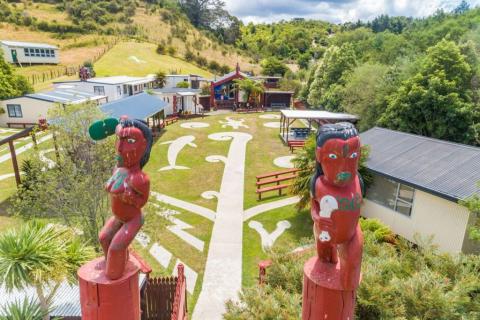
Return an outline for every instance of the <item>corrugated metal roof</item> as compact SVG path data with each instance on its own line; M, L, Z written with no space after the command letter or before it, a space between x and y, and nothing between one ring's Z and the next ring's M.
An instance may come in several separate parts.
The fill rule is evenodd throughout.
M11 47L20 47L37 48L41 48L58 49L58 47L57 46L44 43L40 43L24 42L16 41L0 40L1 43Z
M105 96L89 93L71 89L66 89L62 90L56 90L24 95L27 97L47 101L58 103L67 104L76 104L84 102L90 100L98 100L106 97Z
M122 99L117 100L100 106L101 110L112 117L119 118L124 115L132 118L144 120L153 115L159 112L164 109L167 105L167 103L160 99L154 96L144 92L139 94L135 95Z
M200 89L184 88L179 88L173 87L175 88L163 88L151 90L155 93L161 94L172 93L180 93L187 92L200 93L201 91Z
M91 83L112 84L139 84L146 83L150 82L154 80L154 76L141 77L121 76L111 76L109 77L98 77L87 79L86 81Z
M57 317L81 317L80 295L79 288L77 284L70 286L67 282L63 281L52 299L52 311L50 316ZM37 296L34 287L29 287L24 290L17 290L7 291L4 286L0 286L0 315L2 315L3 307L10 303L17 301L22 301L26 296L30 299L36 299ZM141 288L146 278L145 274L141 273L139 275L139 285Z
M425 191L433 193L450 200L455 201L466 198L478 192L476 183L480 180L480 148L440 140L376 127L360 134L362 144L371 146L370 157L367 162L367 167L373 171Z
M279 111L287 118L294 119L309 119L328 120L351 121L358 120L358 117L354 115L343 113L335 113L326 111L318 110L296 110L284 109Z

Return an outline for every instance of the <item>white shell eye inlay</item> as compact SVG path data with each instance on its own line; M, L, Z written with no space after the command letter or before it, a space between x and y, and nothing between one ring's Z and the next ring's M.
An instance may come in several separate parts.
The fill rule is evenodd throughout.
M129 144L133 144L137 141L136 140L132 138L128 138L130 139L127 139L127 141Z
M353 159L358 157L358 153L356 152L355 152L351 154L350 157L351 158Z
M332 153L333 154L329 154L328 157L331 159L337 159L337 155Z

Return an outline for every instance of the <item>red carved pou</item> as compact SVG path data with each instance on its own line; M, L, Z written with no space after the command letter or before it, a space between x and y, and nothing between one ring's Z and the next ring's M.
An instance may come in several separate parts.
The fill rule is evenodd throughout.
M103 249L106 260L106 276L113 280L121 277L128 259L128 247L140 229L143 224L142 207L147 203L150 189L150 182L148 176L141 170L148 161L153 140L150 129L142 122L124 117L116 127L115 132L117 139L115 146L117 154L117 164L113 171L113 175L107 182L105 188L110 193L111 205L113 216L106 222L99 235L99 239Z
M317 133L317 145L316 152L317 170L311 181L311 215L314 222L313 232L315 237L317 256L309 260L304 266L303 320L325 319L340 320L353 319L353 314L355 298L355 291L359 284L363 242L363 236L358 222L360 214L360 207L362 200L362 190L361 179L358 173L358 166L360 155L360 142L357 131L351 123L337 123L322 126Z
M110 118L95 122L89 129L90 137L94 140L100 140L116 133L117 140L115 145L117 156L117 163L110 178L105 187L110 195L113 216L106 222L99 235L99 239L104 252L104 257L98 258L87 263L78 270L82 316L82 320L140 320L140 304L139 275L142 265L135 256L129 257L128 247L143 224L142 208L148 200L150 185L149 178L142 170L143 166L148 162L153 140L151 131L143 121L130 119L123 117L119 120Z

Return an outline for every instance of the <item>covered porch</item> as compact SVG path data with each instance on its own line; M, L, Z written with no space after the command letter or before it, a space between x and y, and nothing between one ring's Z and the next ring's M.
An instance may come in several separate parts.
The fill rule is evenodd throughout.
M357 116L344 113L334 113L326 111L314 110L292 110L287 109L281 110L280 127L280 136L284 143L288 144L293 141L305 141L312 131L314 131L320 126L327 123L346 122L356 123L359 119ZM294 124L299 121L304 125L295 127Z

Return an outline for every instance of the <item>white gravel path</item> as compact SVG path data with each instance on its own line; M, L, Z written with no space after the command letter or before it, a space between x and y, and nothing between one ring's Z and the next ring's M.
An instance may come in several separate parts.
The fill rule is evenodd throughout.
M239 132L226 132L208 135L210 139L217 141L232 141L230 147L228 155L225 159L225 167L220 190L218 196L217 213L213 228L201 291L192 318L194 320L213 320L222 319L222 315L225 311L225 302L230 299L238 300L238 294L241 290L242 274L242 249L243 227L244 179L246 150L248 142L253 138L250 134Z

